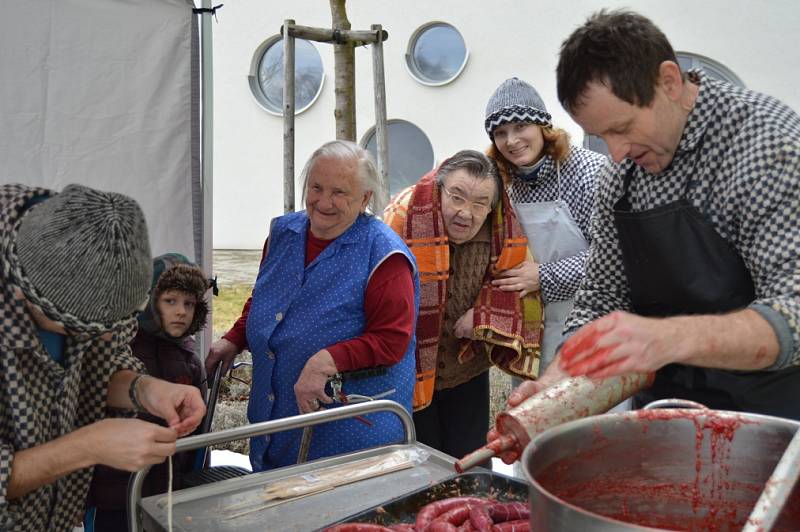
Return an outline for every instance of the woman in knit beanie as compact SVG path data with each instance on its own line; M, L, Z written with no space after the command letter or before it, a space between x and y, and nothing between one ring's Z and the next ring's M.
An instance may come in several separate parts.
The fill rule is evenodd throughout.
M542 371L553 360L566 318L572 307L573 299L584 274L584 265L590 241L590 220L593 209L594 175L607 159L603 156L582 148L571 146L567 132L553 126L551 116L537 91L529 84L516 77L503 82L490 98L486 108L485 130L493 142L487 153L497 163L518 218L525 231L534 260L499 274L494 283L503 289L524 294L540 289L545 303L545 325L542 343Z
M145 364L148 374L167 381L195 386L206 396L206 387L203 365L195 352L194 334L205 326L209 308L204 298L209 285L203 271L184 256L176 253L170 253L154 258L153 263L153 276L149 305L138 317L139 329L131 345L132 353ZM87 513L85 522L95 532L124 530L127 525L126 496L130 473L103 466L96 466L87 504L94 509ZM146 478L142 491L143 496L166 492L168 477L167 462L153 467ZM173 485L178 488L184 475L193 469L196 451L177 454L173 457ZM140 418L163 425L163 420L141 413Z

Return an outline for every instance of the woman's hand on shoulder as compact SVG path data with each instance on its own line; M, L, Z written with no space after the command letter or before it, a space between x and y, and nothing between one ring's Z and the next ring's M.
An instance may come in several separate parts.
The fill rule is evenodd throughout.
M533 261L527 260L513 268L499 272L496 277L492 282L493 286L505 291L519 291L521 297L540 290L539 268L539 264Z

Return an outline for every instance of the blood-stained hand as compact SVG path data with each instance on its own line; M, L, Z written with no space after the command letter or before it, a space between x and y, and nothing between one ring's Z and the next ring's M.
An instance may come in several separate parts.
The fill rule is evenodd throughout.
M548 386L548 382L536 381L525 381L512 391L507 402L506 408L509 409L517 406L530 397L543 390ZM521 458L522 448L510 451L501 453L497 456L506 464L512 464ZM499 432L493 427L487 434L487 443L491 443L501 436Z
M328 379L338 372L332 356L327 349L322 349L309 358L295 384L294 389L299 413L308 413L320 409L320 403L330 404L333 400L325 394L325 386Z
M527 260L515 267L502 271L495 275L496 278L492 281L492 285L506 291L520 291L520 297L540 290L539 263Z
M617 310L582 327L564 343L560 351L559 368L571 376L585 375L592 378L602 378L633 373L645 373L654 372L669 363L678 361L679 346L681 342L681 335L676 321L659 318L647 318Z
M518 406L528 399L552 385L569 376L560 370L558 364L558 357L561 356L557 354L555 359L548 367L542 376L536 380L528 380L524 381L510 393L505 410L508 410ZM502 453L498 455L506 464L511 464L517 461L521 455L522 449L517 449L519 450ZM493 427L487 434L487 442L490 443L501 436Z

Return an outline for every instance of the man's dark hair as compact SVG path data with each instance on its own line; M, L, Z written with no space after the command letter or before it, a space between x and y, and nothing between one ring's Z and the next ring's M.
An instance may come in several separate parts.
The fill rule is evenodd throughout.
M591 16L562 43L557 70L557 95L563 107L569 112L580 106L583 95L589 83L597 82L606 84L614 95L625 102L641 107L647 107L653 100L661 63L667 61L678 62L675 53L664 33L649 19L632 11L622 10L607 11L601 10Z

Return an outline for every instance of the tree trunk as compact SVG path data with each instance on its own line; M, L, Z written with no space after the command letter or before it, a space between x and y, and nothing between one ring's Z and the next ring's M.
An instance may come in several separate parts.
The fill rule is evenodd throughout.
M346 43L342 44L336 43L334 47L335 71L335 109L334 113L336 126L336 139L356 141L355 101L355 76L354 47L353 43ZM332 19L332 29L337 30L351 30L351 25L347 17L345 6L346 0L330 0Z

